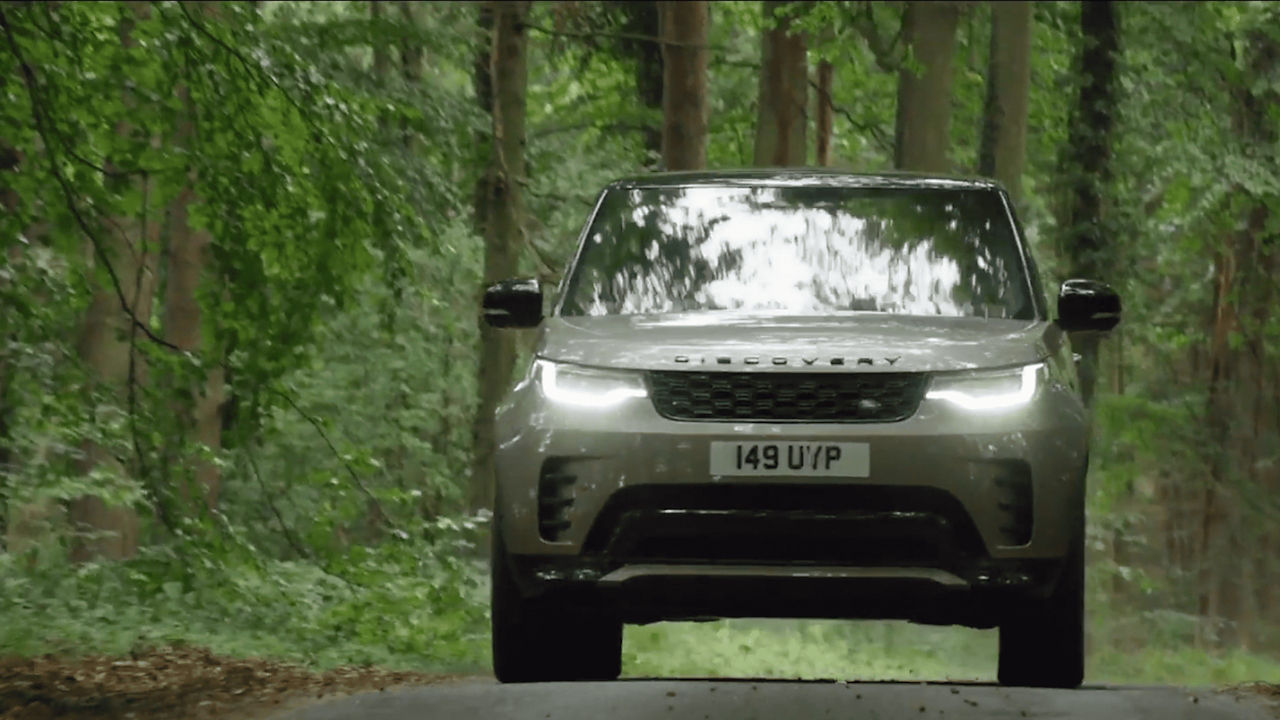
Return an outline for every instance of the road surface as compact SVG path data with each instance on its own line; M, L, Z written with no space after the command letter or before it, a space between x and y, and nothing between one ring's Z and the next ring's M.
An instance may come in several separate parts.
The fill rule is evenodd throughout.
M472 680L453 684L365 693L318 703L277 716L273 720L557 720L823 720L827 718L864 718L878 720L945 718L957 720L1041 718L1095 720L1277 720L1277 703L1249 693L1232 693L1164 687L1088 686L1072 691L1012 688L981 684L870 683L728 680L711 680L628 680L604 683L564 683L501 685L493 681Z

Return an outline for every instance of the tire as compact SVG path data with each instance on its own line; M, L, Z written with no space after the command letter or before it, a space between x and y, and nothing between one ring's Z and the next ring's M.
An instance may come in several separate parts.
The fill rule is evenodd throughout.
M491 621L493 668L496 678L503 683L616 679L620 673L622 632L622 623L602 613L557 602L554 596L527 598L521 595L512 573L508 557L495 519L491 549Z
M1057 586L1048 598L1016 611L999 626L998 680L1001 685L1052 688L1076 688L1082 683L1084 675L1084 557L1082 527L1065 564Z

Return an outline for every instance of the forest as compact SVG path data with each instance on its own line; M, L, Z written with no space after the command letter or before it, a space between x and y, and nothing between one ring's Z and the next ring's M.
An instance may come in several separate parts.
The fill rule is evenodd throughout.
M485 283L522 274L556 286L599 189L616 177L660 170L793 166L948 173L999 179L1013 198L1049 289L1074 276L1106 280L1124 296L1125 322L1106 340L1078 348L1094 416L1088 507L1089 681L1219 683L1280 679L1280 316L1280 97L1280 4L1263 2L699 2L545 0L530 2L42 2L0 5L0 656L126 655L141 648L190 647L325 668L347 665L468 673L488 673L487 524L492 497L493 408L528 362L532 334L482 328L478 303ZM623 674L990 679L995 672L994 633L899 624L747 620L627 627Z

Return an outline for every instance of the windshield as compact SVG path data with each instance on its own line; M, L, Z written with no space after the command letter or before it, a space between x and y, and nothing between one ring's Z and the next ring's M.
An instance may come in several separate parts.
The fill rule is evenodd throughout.
M866 312L916 315L1035 319L1036 311L1023 261L1009 217L998 192L986 189L695 186L610 189L596 213L567 286L560 312L564 315L608 315L713 311L772 312L803 315Z

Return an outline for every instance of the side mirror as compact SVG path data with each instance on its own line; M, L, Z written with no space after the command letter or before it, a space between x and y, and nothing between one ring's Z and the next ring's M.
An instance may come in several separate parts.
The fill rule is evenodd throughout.
M1062 329L1069 332L1088 331L1108 332L1119 323L1121 318L1121 301L1119 295L1107 284L1097 281L1081 279L1069 279L1061 285L1058 301L1058 317L1057 322Z
M528 328L537 326L542 321L542 293L537 280L525 278L504 280L490 286L485 291L482 304L484 321L489 325L496 328Z

